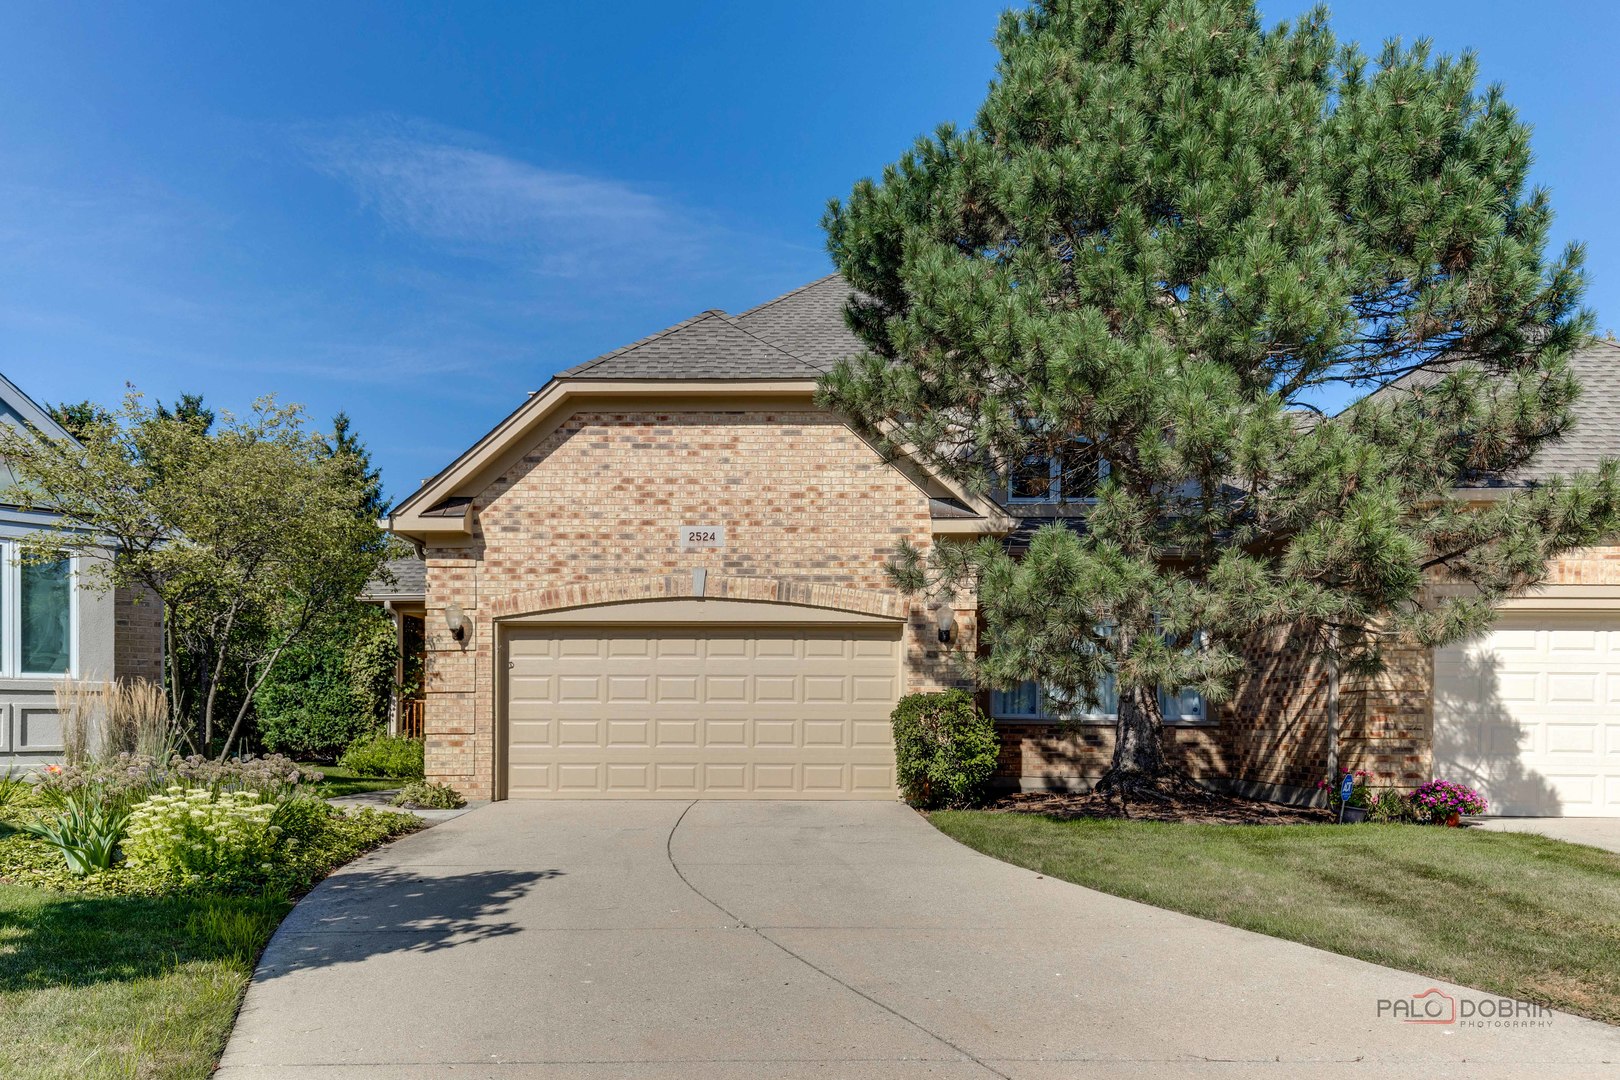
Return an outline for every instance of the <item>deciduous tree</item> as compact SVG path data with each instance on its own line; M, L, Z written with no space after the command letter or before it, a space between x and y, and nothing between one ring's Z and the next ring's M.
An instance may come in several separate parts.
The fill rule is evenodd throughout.
M164 606L167 661L176 715L195 717L201 744L230 753L258 690L281 656L331 612L350 603L387 548L376 518L369 466L354 460L354 448L307 429L301 408L261 399L248 417L217 416L194 397L153 410L132 392L118 411L76 410L74 440L52 439L39 432L0 427L0 457L10 462L19 480L9 500L52 510L58 523L23 540L22 557L42 561L78 555L93 585L105 589L126 586L147 590ZM200 679L194 688L175 678L182 654ZM227 715L218 708L228 697L232 706ZM242 685L225 687L228 676Z

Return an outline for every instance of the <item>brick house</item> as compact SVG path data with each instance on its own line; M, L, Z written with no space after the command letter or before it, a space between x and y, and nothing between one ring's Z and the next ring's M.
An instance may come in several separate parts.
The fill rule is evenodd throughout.
M579 797L894 798L888 714L899 694L963 684L950 654L975 642L974 602L960 597L948 612L898 594L883 571L902 538L921 546L992 535L1014 542L1034 524L1065 512L1056 479L1028 472L988 498L973 498L908 462L888 462L836 417L814 406L815 380L859 346L841 319L847 286L832 275L736 316L713 310L561 373L392 512L390 529L417 544L424 565L368 596L419 620L428 774L476 798ZM1220 786L1291 801L1314 798L1316 780L1335 768L1366 768L1381 783L1407 787L1437 774L1483 784L1505 813L1620 813L1620 548L1595 550L1559 564L1547 589L1514 604L1487 639L1450 650L1398 650L1377 680L1342 679L1288 632L1255 642L1250 670L1231 702L1211 707L1191 693L1166 695L1167 748L1190 774ZM1035 686L983 696L1004 735L999 779L1005 787L1085 787L1111 756L1111 716L1064 725L1043 714ZM1548 466L1568 469L1620 450L1620 388L1588 392L1603 428L1586 422ZM1587 382L1608 380L1614 346L1598 344L1578 359Z

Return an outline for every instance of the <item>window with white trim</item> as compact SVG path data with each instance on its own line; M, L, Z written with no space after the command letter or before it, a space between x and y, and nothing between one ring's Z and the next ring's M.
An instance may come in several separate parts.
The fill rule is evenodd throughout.
M1111 723L1117 720L1118 697L1114 676L1108 675L1097 689L1095 707L1091 710L1066 716L1054 708L1048 696L1037 682L1027 680L1010 690L994 690L991 694L991 715L997 719L1019 719L1049 721L1069 719L1081 722ZM1160 689L1159 700L1165 722L1173 724L1200 724L1208 721L1206 704L1201 693L1192 687L1173 692Z
M76 578L70 559L47 564L20 563L14 542L0 542L0 677L46 677L74 674L77 613Z
M1108 473L1108 463L1103 460L1092 443L1077 438L1059 454L1031 454L1010 469L1007 477L1006 498L1009 503L1018 504L1088 501L1095 499L1098 486Z

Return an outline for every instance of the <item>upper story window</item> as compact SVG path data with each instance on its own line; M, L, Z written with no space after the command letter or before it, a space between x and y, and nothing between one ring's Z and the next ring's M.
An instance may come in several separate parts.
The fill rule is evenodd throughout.
M1084 440L1073 440L1058 454L1031 454L1011 469L1007 479L1006 497L1009 503L1020 504L1094 500L1099 485L1108 472L1108 465L1092 444Z
M72 675L77 614L75 577L70 559L48 564L20 564L14 543L0 542L0 675L15 677Z

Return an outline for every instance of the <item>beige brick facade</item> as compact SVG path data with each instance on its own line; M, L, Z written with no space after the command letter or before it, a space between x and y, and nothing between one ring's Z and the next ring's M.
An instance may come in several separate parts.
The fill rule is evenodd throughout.
M933 612L895 592L884 573L901 539L926 546L935 540L927 495L841 422L810 407L726 409L694 403L665 411L617 410L584 402L547 429L473 496L471 537L427 544L426 771L476 799L496 794L497 620L596 604L703 596L806 605L904 619L905 687L910 692L966 684L937 635ZM1251 642L1249 667L1231 700L1212 710L1212 723L1169 728L1166 751L1189 775L1265 795L1307 799L1333 767L1367 770L1375 785L1409 788L1431 776L1433 656L1420 648L1392 648L1386 672L1367 679L1335 679L1309 635L1276 631ZM1042 723L1004 722L1000 782L1011 787L1081 787L1108 767L1114 732L1106 723L1068 730ZM1552 586L1620 586L1620 547L1605 547L1560 560L1551 570ZM121 651L128 620L131 655L147 655L143 636L158 633L151 612L119 600ZM721 550L681 551L677 531L688 524L721 526L727 535ZM473 624L469 642L458 644L446 630L445 610L459 604ZM965 602L956 621L961 644L973 648L974 613ZM692 575L704 570L702 593Z
M809 408L786 411L573 412L474 497L474 537L467 543L431 545L426 551L428 652L426 699L427 772L477 799L493 795L495 748L495 619L583 604L692 595L692 570L705 570L705 596L815 604L869 614L906 615L906 689L934 689L953 680L949 658L941 654L933 614L902 599L886 580L885 569L902 538L924 546L933 540L927 496L840 421ZM726 530L724 550L681 551L676 534L682 525L718 525ZM466 648L448 634L443 611L454 602L474 623ZM972 612L962 612L962 630L971 633Z

